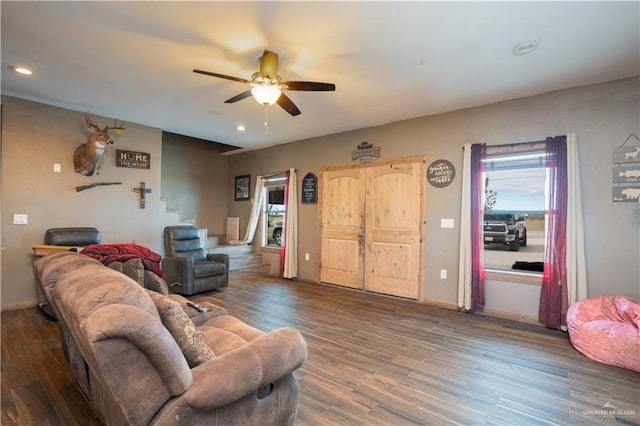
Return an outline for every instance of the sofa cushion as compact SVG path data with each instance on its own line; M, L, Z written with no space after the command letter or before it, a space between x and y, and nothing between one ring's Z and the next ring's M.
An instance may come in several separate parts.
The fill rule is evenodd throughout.
M198 328L203 332L204 340L208 346L212 348L218 356L222 355L233 350L243 347L247 345L247 341L246 341L237 335L229 331L222 329L206 325L206 323Z
M89 227L69 227L65 228L52 228L47 230L45 234L45 245L72 246L84 246L92 244L99 244L101 241L101 236L100 232L97 228Z
M148 290L148 293L158 309L162 323L168 330L182 351L190 367L192 368L212 359L216 356L213 351L205 342L203 332L197 330L194 324L182 308L179 303L164 295Z
M265 335L265 333L257 329L246 324L233 316L227 315L221 315L208 320L198 328L204 333L204 339L208 346L212 348L215 354L219 356L238 348Z
M167 297L179 303L182 308L192 321L197 328L205 322L213 318L224 315L227 315L227 311L223 308L208 302L201 302L196 305L205 310L202 312L192 306L189 305L190 301L184 297L178 294L168 294ZM215 354L215 349L213 348Z
M33 265L34 273L46 294L52 292L61 276L70 270L76 269L86 265L101 265L98 261L89 257L80 254L75 252L70 252L51 253L36 260Z
M118 261L111 262L107 266L119 272L123 273L131 278L139 284L142 285L144 284L144 267L140 258L132 258L124 262Z
M167 296L169 293L168 287L165 280L152 271L146 270L141 258L132 258L124 262L116 261L111 262L106 266L130 277L140 285L145 288Z
M145 288L164 295L168 295L169 291L168 286L165 280L153 272L145 270L144 273L144 282L143 286Z

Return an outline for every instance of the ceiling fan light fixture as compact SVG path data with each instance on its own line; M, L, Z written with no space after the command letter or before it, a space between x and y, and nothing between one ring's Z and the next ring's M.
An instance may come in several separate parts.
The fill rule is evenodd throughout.
M257 85L252 88L251 91L253 97L259 104L267 106L275 103L281 95L281 91L279 87L271 85Z

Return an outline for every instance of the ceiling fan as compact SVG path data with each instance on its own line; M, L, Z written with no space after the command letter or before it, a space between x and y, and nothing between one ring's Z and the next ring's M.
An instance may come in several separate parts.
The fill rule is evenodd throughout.
M331 83L327 83L300 81L282 81L278 73L278 54L269 50L265 50L260 60L260 71L253 73L250 80L202 70L194 69L193 72L201 74L220 78L240 82L252 86L252 88L233 97L225 101L225 103L233 103L251 96L259 103L266 106L276 103L293 116L298 116L301 112L291 99L284 94L281 90L306 91L335 91L335 85Z

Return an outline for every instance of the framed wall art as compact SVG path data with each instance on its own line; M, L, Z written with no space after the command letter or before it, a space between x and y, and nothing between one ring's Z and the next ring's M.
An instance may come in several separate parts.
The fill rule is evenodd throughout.
M302 184L301 202L304 203L317 204L318 180L317 176L314 173L310 172L303 177Z
M640 138L631 132L620 147L613 150L613 173L612 202L629 202L637 204L640 199Z
M250 199L250 175L235 176L235 201L241 201Z

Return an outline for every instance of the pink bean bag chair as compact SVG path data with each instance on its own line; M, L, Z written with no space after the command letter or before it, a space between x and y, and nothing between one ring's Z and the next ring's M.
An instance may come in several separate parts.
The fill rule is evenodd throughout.
M640 305L628 297L608 295L602 295L577 302L570 306L567 312L567 323L570 340L573 346L587 357L599 362L640 372Z

